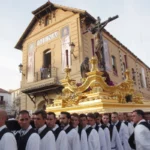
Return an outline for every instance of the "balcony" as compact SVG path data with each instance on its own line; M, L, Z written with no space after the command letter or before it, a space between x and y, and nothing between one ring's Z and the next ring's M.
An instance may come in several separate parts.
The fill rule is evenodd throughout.
M5 101L0 101L0 108L5 108Z
M53 67L49 68L41 68L41 71L37 72L35 72L35 82L38 81L39 81L51 78L56 78L57 76L57 68Z
M21 92L28 94L30 94L35 95L35 94L51 90L55 89L54 90L60 87L62 87L59 83L57 76L57 68L53 67L50 68L42 68L39 72L35 72L34 81L35 82L25 84L25 85L26 86L22 87Z

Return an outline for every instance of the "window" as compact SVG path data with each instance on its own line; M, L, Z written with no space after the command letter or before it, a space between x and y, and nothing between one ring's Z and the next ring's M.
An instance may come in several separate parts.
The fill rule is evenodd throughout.
M142 77L141 72L139 75L140 79L140 83L142 88L144 87Z
M132 67L132 79L134 82L135 85L136 83L136 73Z
M124 62L123 64L123 72L127 71L126 70L126 66Z
M45 19L45 26L49 25L49 17L48 15Z
M128 68L127 57L127 55L124 55L125 63L125 67Z
M116 64L116 60L115 56L112 55L111 59L112 57L112 64L113 72L116 76L117 74L117 69Z
M49 48L47 51L46 49L43 53L43 63L44 67L48 68L51 64L51 50Z
M146 87L149 88L148 81L148 77L145 78L146 82Z
M4 102L4 96L0 96L0 104L3 104Z
M0 96L0 101L3 101L4 100L4 96Z
M50 77L51 75L51 51L49 48L47 51L46 49L43 53L43 65L41 69L40 70L41 75L41 79L46 79Z
M123 80L127 77L125 75L126 67L125 63L123 62L121 70L122 72L122 78Z
M116 61L115 56L112 56L112 65L115 66L116 65Z

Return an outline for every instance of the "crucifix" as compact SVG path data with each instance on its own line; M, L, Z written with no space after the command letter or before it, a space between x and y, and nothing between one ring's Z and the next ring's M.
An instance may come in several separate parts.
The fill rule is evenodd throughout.
M93 35L94 33L94 50L93 49L92 47L92 51L93 55L96 54L98 61L99 68L101 68L105 71L106 71L105 64L106 59L105 61L104 58L104 52L102 32L105 26L110 22L118 18L119 17L117 14L116 16L108 18L107 20L101 23L101 21L100 17L98 17L96 22L94 26L94 27L91 28L85 32L83 33L87 33L89 30ZM92 44L93 46L93 41ZM93 53L93 50L94 52L95 53Z

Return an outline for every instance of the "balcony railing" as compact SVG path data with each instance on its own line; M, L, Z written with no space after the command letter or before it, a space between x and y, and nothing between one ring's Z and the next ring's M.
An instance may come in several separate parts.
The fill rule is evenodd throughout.
M5 101L0 101L0 105L5 105Z
M39 72L35 72L35 81L38 81L50 78L54 78L57 77L57 68L56 67L52 67L50 68L41 68Z

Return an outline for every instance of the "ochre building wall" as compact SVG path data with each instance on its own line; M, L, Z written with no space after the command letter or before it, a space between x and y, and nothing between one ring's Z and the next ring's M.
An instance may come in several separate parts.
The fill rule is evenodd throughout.
M60 32L62 28L69 25L70 33L70 41L75 44L75 49L74 54L78 57L75 59L71 54L71 78L77 81L77 82L81 82L80 66L83 61L85 57L92 58L92 49L91 40L95 37L90 33L82 34L85 30L85 24L81 24L80 14L69 11L65 11L61 9L57 9L55 12L55 17L52 17L50 21L49 20L49 25L45 26L44 23L39 24L39 22L36 23L24 41L23 46L22 52L22 57L23 71L26 76L22 75L21 88L28 87L38 81L36 81L29 83L27 81L28 49L29 44L35 42L40 39L58 30L59 34L58 37L54 39L39 46L36 46L35 53L35 68L34 73L39 72L43 64L43 52L48 49L52 50L51 51L51 66L57 68L57 77L58 81L64 78L65 74L62 70L61 42ZM103 37L108 43L108 47L110 56L109 59L111 67L111 70L109 70L110 78L116 85L124 80L124 75L122 70L122 66L125 62L124 55L126 55L128 68L129 70L131 72L133 67L135 71L135 77L136 81L134 86L137 91L141 91L146 100L150 100L150 73L149 68L128 50L116 41L113 37L109 35L105 32L103 32ZM44 105L44 101L41 95L36 95L36 105L34 105L30 98L26 94L22 94L21 99L21 109L34 110L40 108ZM140 82L139 74L141 73L141 67L144 68L145 75L148 79L147 86L146 88L142 88ZM116 59L117 75L113 74L111 55L115 56ZM49 98L55 99L56 93L48 93ZM132 79L132 72L130 74ZM47 16L44 16L43 18L43 19Z

